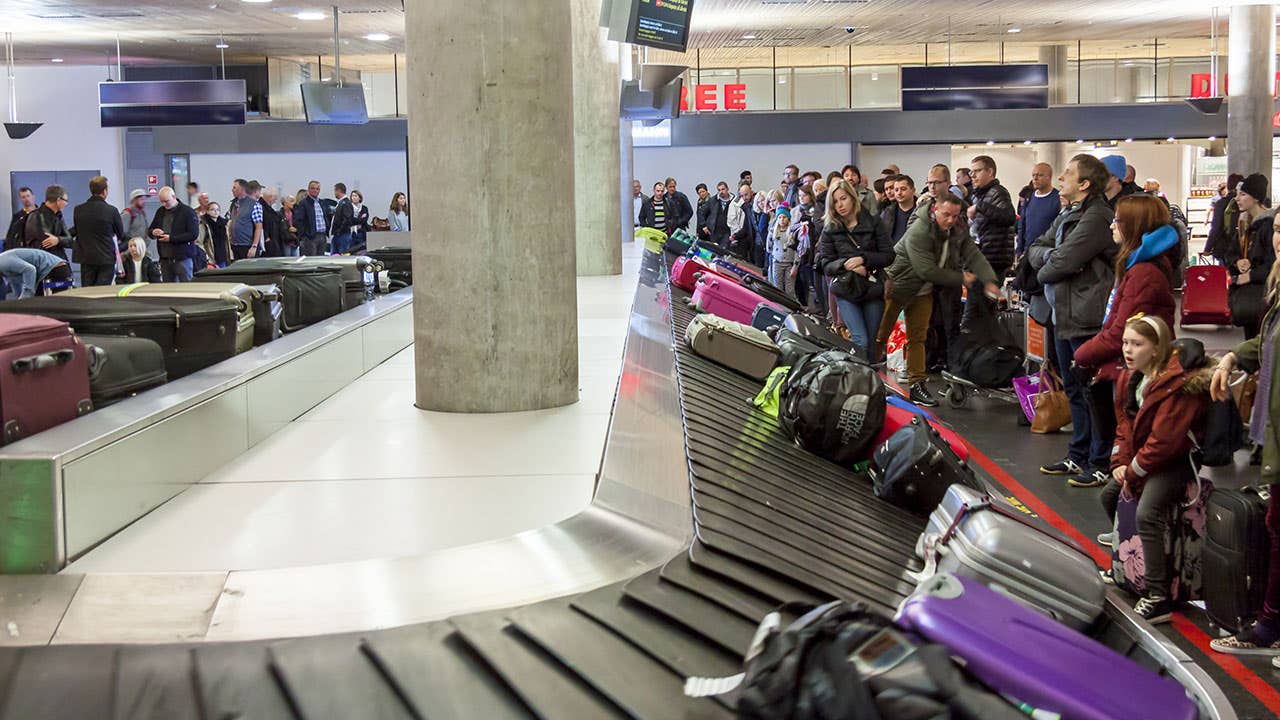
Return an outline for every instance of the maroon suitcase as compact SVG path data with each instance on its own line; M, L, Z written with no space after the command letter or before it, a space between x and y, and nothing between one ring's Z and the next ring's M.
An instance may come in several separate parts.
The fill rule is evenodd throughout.
M12 443L91 411L87 351L67 323L44 317L16 314L0 314L0 419L3 429L0 445Z
M1180 324L1184 326L1189 325L1230 325L1232 321L1228 300L1229 280L1226 267L1218 265L1199 265L1187 268L1184 283Z

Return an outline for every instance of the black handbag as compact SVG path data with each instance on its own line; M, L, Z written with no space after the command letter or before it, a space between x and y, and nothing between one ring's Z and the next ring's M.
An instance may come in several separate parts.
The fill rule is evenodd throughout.
M1265 301L1265 286L1256 282L1243 285L1231 285L1228 297L1228 304L1233 324L1238 327L1257 329L1262 317Z

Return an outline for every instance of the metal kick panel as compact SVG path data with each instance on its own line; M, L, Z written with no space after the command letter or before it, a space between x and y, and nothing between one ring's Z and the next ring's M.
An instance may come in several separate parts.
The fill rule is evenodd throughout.
M188 410L66 465L63 472L67 561L73 559L241 454L248 448L246 432L247 413L246 388L241 385Z
M413 343L413 314L412 303L388 314L374 323L362 327L363 355L363 372L368 372Z
M349 333L294 360L254 379L245 385L248 395L248 447L253 447L355 380L361 373L363 348L360 333Z

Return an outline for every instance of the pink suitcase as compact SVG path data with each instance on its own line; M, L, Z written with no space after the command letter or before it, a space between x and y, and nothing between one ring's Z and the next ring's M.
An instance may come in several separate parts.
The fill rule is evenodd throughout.
M1187 268L1185 276L1181 309L1180 325L1230 325L1232 321L1228 300L1229 288L1229 279L1226 267L1218 265L1200 265Z
M673 263L670 276L672 284L691 293L695 288L696 274L713 272L711 266L705 261L697 257L682 256Z
M772 306L782 313L787 313L780 307L767 301L759 295L724 277L708 273L699 277L690 304L697 310L750 326L753 314L757 307L763 303Z

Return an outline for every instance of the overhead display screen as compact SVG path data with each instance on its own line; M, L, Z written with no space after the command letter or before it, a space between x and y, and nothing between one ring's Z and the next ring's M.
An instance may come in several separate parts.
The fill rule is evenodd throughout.
M631 43L658 48L683 52L687 47L690 24L694 0L633 0L635 6L631 15L631 22L626 41Z

